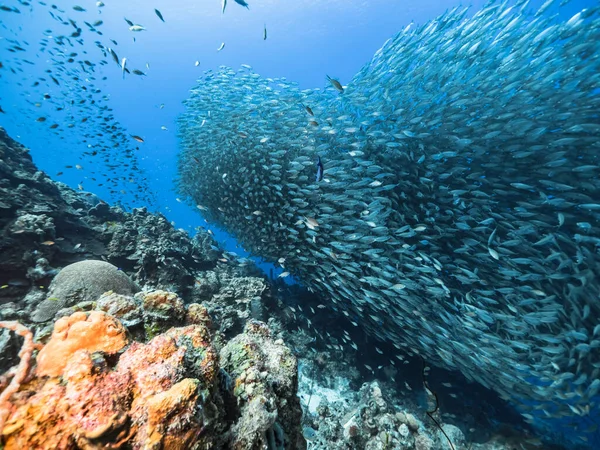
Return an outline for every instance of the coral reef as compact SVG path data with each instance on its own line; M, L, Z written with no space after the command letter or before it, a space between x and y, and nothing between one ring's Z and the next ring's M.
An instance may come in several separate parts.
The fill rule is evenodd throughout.
M26 150L0 131L0 320L11 321L9 327L18 331L0 330L0 371L10 368L0 379L6 426L0 428L1 444L6 448L163 448L306 449L337 449L448 448L447 440L426 414L428 408L419 361L382 344L375 348L359 327L360 317L344 315L325 300L299 287L286 285L282 280L267 280L251 261L221 250L208 231L200 229L193 239L160 216L141 208L129 213L105 203L89 193L75 191L61 183L55 183L35 168ZM501 429L480 419L498 414L481 406L481 392L468 385L469 397L449 398L441 395L442 408L434 416L457 449L502 450L531 446L531 434L510 423ZM83 282L83 289L66 290L59 271L76 262L78 267L105 262L107 279ZM31 316L50 300L46 322L33 322ZM122 278L124 289L109 283L112 275ZM450 401L462 404L462 408L448 414ZM440 390L440 383L432 381L432 389ZM392 355L399 357L394 367Z
M199 324L181 328L175 328L145 344L133 342L113 366L109 357L82 345L51 370L44 370L38 365L37 377L12 397L13 409L2 432L6 449L37 448L177 448L202 448L213 444L222 431L220 399L215 381L218 368L216 354L209 344L208 331ZM40 353L40 357L57 340L61 340L62 324L57 323L53 337ZM74 340L86 340L84 333L78 335ZM80 324L79 317L72 320Z
M245 449L266 448L272 449L299 448L302 442L300 426L301 412L297 391L297 365L296 358L281 340L273 340L269 329L264 323L252 320L246 325L244 334L239 335L227 343L220 353L221 366L233 380L234 386L233 390L240 416L232 430L233 438L233 448L241 450Z
M52 281L46 299L37 308L32 317L35 322L43 322L53 319L56 313L64 307L70 306L74 303L82 301L89 301L97 299L101 294L107 291L111 291L121 294L133 294L139 291L139 287L132 282L129 277L112 264L102 261L86 260L71 264L63 268Z
M109 355L114 354L123 349L128 342L125 329L119 321L99 311L94 311L90 313L77 312L68 317L62 318L55 323L53 333L49 341L38 354L36 372L37 376L58 376L62 374L71 357L76 351L84 350L89 353L102 352Z
M408 449L423 450L513 450L515 442L519 442L523 449L540 448L540 440L514 430L508 435L494 435L482 442L467 442L461 429L454 424L442 423L443 433L427 417L417 418L411 411L415 406L403 405L386 395L380 383L375 381L363 384L358 391L346 387L339 389L337 398L330 398L323 387L313 385L314 394L321 397L315 413L306 415L303 434L312 450L322 449L333 450L339 449L374 450ZM449 437L450 444L444 433Z
M210 298L210 302L206 303L210 313L220 325L220 330L228 337L234 336L242 331L247 319L264 320L264 309L270 295L269 287L265 279L254 277L243 277L220 273L217 280L219 288Z
M127 213L118 207L108 205L89 192L78 192L59 182L55 182L35 167L27 149L13 140L0 128L0 281L0 320L18 320L36 331L46 327L41 334L48 334L52 331L43 323L71 313L73 304L84 310L94 309L91 305L80 305L86 301L96 300L102 293L110 290L127 296L140 290L161 289L176 292L188 303L203 303L215 319L215 323L229 338L241 332L247 318L263 319L266 302L270 301L269 288L260 272L250 261L222 251L208 230L198 228L193 239L183 230L178 230L163 216L139 207ZM98 264L103 261L112 265L104 272L108 278L114 275L116 284L103 279L95 284L91 277L94 272L86 272L83 279L75 279L72 289L59 280L69 272L63 270L73 263L89 264ZM0 359L0 370L9 368L16 359L18 348L13 337L3 332L0 344L5 351ZM161 312L147 309L146 313L155 315L157 326ZM166 321L155 332L159 333L170 325ZM86 290L78 289L77 280L85 284ZM122 317L123 322L129 324L128 318Z
M219 353L213 342L212 323L205 307L199 304L186 305L175 293L158 290L138 293L134 296L107 292L94 302L86 301L61 310L49 340L37 354L35 369L27 379L34 345L30 331L15 322L0 324L15 330L26 337L21 365L17 371L7 373L4 380L13 379L2 394L2 413L7 422L0 428L5 449L36 448L114 448L183 449L220 448L253 449L260 444L270 449L303 448L304 441L300 432L301 409L297 396L297 360L282 341L273 339L266 324L254 321L248 323L243 333L231 340Z
M31 359L33 351L38 347L33 340L33 334L25 327L17 322L0 322L0 328L7 329L13 331L24 338L24 343L19 353L21 360L13 374L9 374L12 378L9 384L5 387L0 395L0 430L2 430L8 415L9 415L11 406L9 400L10 396L17 392L21 384L27 376L30 369ZM6 379L6 375L3 377Z

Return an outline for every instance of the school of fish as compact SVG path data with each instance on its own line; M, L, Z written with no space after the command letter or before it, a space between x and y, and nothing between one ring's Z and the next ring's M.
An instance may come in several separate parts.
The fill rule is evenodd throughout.
M328 76L328 88L302 90L286 78L262 78L248 66L207 72L192 90L179 122L180 144L178 190L205 218L235 235L249 252L277 263L341 312L367 329L372 336L442 367L457 371L521 405L524 417L578 418L587 416L597 402L600 385L600 140L600 5L584 10L561 22L546 11L559 7L558 0L548 0L535 12L526 0L509 3L493 1L470 16L467 7L458 7L418 27L409 26L387 42L346 86Z
M103 186L108 190L112 201L120 202L125 198L133 200L121 202L127 206L154 205L155 197L136 154L144 140L141 136L130 134L116 118L110 105L110 95L100 88L114 70L112 64L118 66L119 75L131 74L139 76L147 75L141 70L127 68L127 58L118 59L117 52L118 42L105 36L102 31L104 19L86 21L91 14L100 14L105 4L100 1L95 2L95 12L78 5L63 8L41 1L18 0L19 7L1 5L2 20L3 40L7 54L3 56L0 65L0 80L12 89L16 86L20 95L25 99L26 107L14 111L5 106L0 112L20 116L23 122L29 121L49 128L45 131L69 142L70 146L83 148L77 158L78 165L68 160L63 170L78 169L81 173L80 190ZM37 45L21 35L20 20L27 20L27 13L48 13L55 26L44 30ZM135 32L146 29L125 18L130 31ZM43 76L34 75L32 68L38 65L45 67ZM90 34L94 38L95 56L88 45ZM156 16L164 23L162 13L155 9ZM62 169L55 176L64 175Z

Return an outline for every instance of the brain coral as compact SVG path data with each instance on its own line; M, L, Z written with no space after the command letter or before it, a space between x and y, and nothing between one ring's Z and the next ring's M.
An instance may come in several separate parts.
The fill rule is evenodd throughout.
M125 295L133 295L141 289L124 273L115 266L107 262L94 260L85 260L64 267L52 281L47 298L37 307L32 319L37 322L44 322L52 319L60 309L82 301L93 301L99 298L104 292L111 291Z

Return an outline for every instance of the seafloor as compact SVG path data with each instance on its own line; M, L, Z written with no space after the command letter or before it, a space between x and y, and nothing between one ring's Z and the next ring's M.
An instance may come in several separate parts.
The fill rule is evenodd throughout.
M127 212L107 204L89 192L78 192L38 171L27 150L0 129L0 318L3 329L0 333L0 426L3 449L130 449L221 449L490 449L560 448L550 435L540 436L510 407L486 389L408 356L390 358L391 348L375 347L359 326L328 308L326 299L320 299L300 287L269 279L249 260L222 250L207 230L199 229L195 237L173 227L165 217L140 208Z

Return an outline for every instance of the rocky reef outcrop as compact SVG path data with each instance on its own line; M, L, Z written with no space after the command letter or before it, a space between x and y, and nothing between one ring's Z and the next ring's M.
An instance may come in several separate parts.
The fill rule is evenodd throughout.
M265 304L272 301L269 285L254 264L232 253L224 252L206 229L199 229L193 238L183 230L176 229L164 216L139 208L126 212L117 206L110 206L89 192L78 192L61 183L52 180L35 166L27 149L9 137L4 129L0 128L0 255L0 319L51 324L59 310L72 306L77 301L97 299L105 290L128 295L143 289L165 289L179 294L187 303L204 302L225 335L232 337L241 332L248 318L264 320ZM0 337L1 348L13 355L1 369L8 368L17 348L5 332ZM74 295L85 289L86 296Z
M164 216L139 208L129 212L108 205L90 193L79 192L54 181L34 166L27 149L14 141L0 127L0 321L0 371L7 371L0 381L2 422L1 432L3 448L262 448L305 448L300 425L301 409L297 396L297 361L291 351L257 318L267 321L267 304L273 301L268 282L254 264L232 253L224 252L208 231L200 229L192 239L185 231L176 229ZM17 335L26 336L27 347Z
M85 301L60 312L50 337L34 359L28 362L26 375L14 393L4 399L0 407L4 421L1 433L4 449L40 448L75 449L127 448L166 449L203 449L207 448L258 449L304 448L300 425L301 409L297 396L297 361L282 341L273 339L270 330L263 322L251 321L243 332L220 349L213 341L214 327L204 307L198 304L185 305L176 294L164 291L153 291L131 296L109 292L94 302ZM2 379L5 385L12 377L10 372Z

